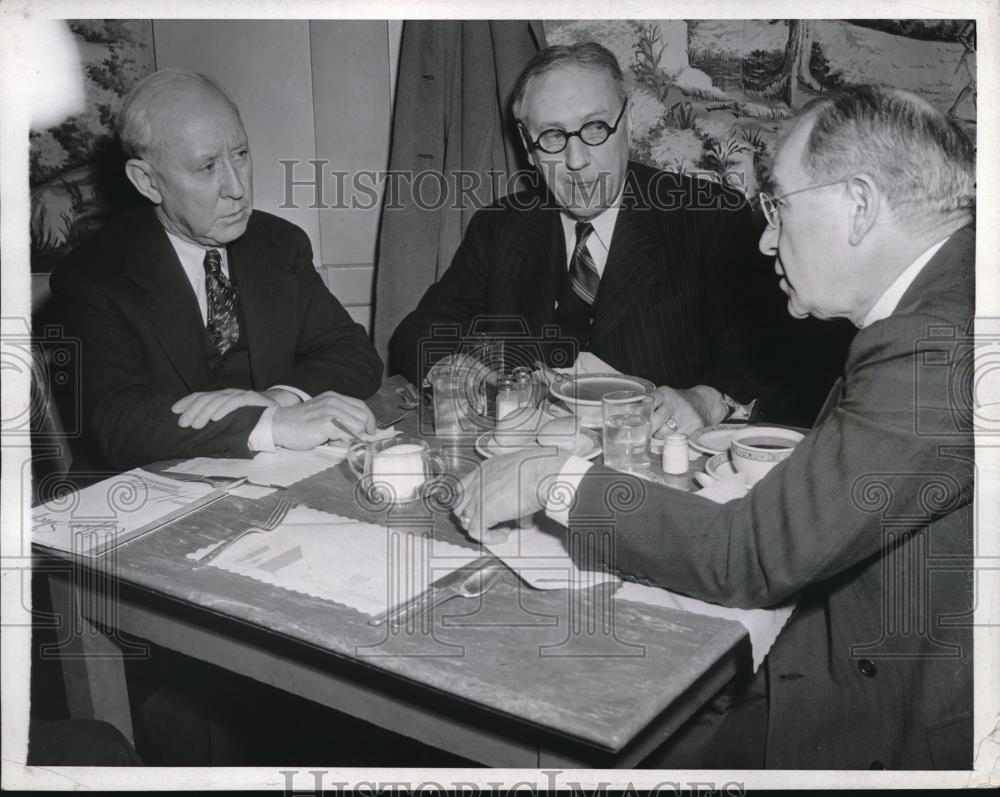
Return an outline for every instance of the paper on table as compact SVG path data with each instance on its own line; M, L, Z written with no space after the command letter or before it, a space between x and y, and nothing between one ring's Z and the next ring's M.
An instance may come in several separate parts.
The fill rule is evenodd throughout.
M614 594L614 600L625 600L673 608L698 614L712 616L739 622L747 629L751 642L754 672L758 669L794 610L795 599L773 609L740 609L721 606L659 588L626 582Z
M133 469L32 509L32 542L46 547L90 557L99 556L225 496L226 492L201 483L176 481L139 469Z
M567 529L541 512L511 525L507 540L503 543L484 545L530 586L540 589L570 589L589 588L601 583L618 580L607 572L585 571L578 568L569 555L565 543Z
M282 486L288 486L340 463L346 455L346 448L324 445L311 450L299 451L288 449L279 449L273 452L260 452L250 459L198 457L187 460L165 469L165 473L175 472L214 476L244 477L260 485L272 484Z
M281 525L274 531L249 535L230 546L208 565L289 590L336 602L373 616L414 597L428 588L436 580L478 558L477 551L432 539L429 535L392 529L300 506L293 508ZM220 543L216 543L189 554L188 559L198 559Z

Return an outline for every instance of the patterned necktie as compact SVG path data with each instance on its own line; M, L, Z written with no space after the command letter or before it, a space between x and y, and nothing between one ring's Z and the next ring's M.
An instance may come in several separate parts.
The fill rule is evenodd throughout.
M570 264L569 274L572 288L577 295L590 306L594 303L600 279L592 257L586 246L587 239L593 231L593 226L587 222L576 222L576 244Z
M214 248L206 252L204 263L206 275L206 284L208 311L207 329L214 344L220 355L225 355L240 337L237 300L238 296L237 288L225 275L222 270L222 261L220 252Z

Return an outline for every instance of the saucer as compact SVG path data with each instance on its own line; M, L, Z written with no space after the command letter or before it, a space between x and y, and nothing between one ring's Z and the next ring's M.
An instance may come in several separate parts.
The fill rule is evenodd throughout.
M537 442L514 446L501 446L495 439L491 430L480 435L475 442L475 451L485 458L489 458L508 453L512 453L535 448L541 448ZM577 434L575 450L570 453L591 460L602 454L602 449L600 437L590 429L581 428Z
M748 426L744 425L720 425L706 427L696 430L690 434L688 442L693 449L702 453L712 455L729 452L732 435Z
M704 470L710 476L720 479L732 478L736 477L738 473L732 463L728 451L727 452L714 455L705 463Z

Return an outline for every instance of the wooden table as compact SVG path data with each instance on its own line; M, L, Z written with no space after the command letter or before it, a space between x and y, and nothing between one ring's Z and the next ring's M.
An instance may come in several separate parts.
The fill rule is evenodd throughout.
M612 598L609 589L535 591L508 572L483 598L450 601L419 623L394 629L369 626L367 615L338 604L287 591L213 567L194 570L185 555L266 514L268 498L256 502L231 495L196 514L151 533L96 561L72 563L37 551L40 569L49 576L54 604L80 624L59 646L72 715L109 720L132 737L121 657L139 653L126 633L274 686L472 760L499 767L629 767L637 764L742 668L750 667L750 645L740 623ZM343 463L293 485L289 496L309 507L361 520L433 534L434 538L475 549L447 512L423 505L376 513L363 510L354 499L355 481ZM449 469L460 475L479 462L469 440L449 447ZM416 412L396 425L411 433L420 430ZM380 402L394 404L391 379L380 392Z

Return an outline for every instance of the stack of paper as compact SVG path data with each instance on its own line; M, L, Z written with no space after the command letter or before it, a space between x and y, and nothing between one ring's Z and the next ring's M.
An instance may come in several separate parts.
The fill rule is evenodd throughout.
M134 469L34 508L32 512L32 540L35 544L88 557L99 556L225 496L226 492L201 483L175 481L140 469Z

